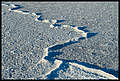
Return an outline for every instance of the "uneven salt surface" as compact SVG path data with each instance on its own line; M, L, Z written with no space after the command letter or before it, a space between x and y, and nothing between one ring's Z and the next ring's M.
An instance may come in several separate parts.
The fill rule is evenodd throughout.
M91 44L95 44L93 43L89 44L91 37L95 38L98 33L89 33L89 30L85 29L87 28L86 26L82 26L78 27L79 26L72 25L68 22L66 23L62 23L66 21L65 19L55 20L57 19L52 19L48 17L45 17L46 14L44 12L42 6L41 8L36 8L36 10L39 9L41 10L39 14L34 11L34 8L30 9L30 5L24 2L22 3L16 2L20 5L13 5L14 1L12 4L3 5L3 6L7 6L2 8L2 37L2 42L3 46L2 47L3 49L2 54L3 52L2 59L3 64L2 67L4 67L1 72L5 73L2 77L2 78L7 79L54 79L58 77L60 79L69 79L69 77L60 77L62 76L55 73L61 70L65 72L70 65L67 63L71 63L73 62L77 63L82 66L80 66L80 67L84 66L90 68L96 69L97 71L101 70L104 71L97 74L97 75L93 73L96 71L87 71L93 74L91 78L91 74L88 73L89 78L87 78L85 73L79 75L83 75L83 77L77 76L77 77L73 75L72 79L77 79L75 78L82 79L99 79L99 74L103 75L101 76L106 76L107 78L116 79L114 76L118 77L118 72L114 70L114 67L109 66L108 68L113 68L111 69L107 69L107 61L103 66L102 62L96 61L95 63L92 56L88 57L81 55L77 56L76 52L71 55L70 51L67 51L68 48L69 50L69 46L73 46L78 44L83 50L83 48L80 43L84 44L91 46ZM89 52L84 54L88 55L88 53L92 53L90 48L88 48ZM100 64L98 66L93 66L97 64L96 63ZM93 57L95 57L99 58L99 54L97 57L97 55ZM109 75L103 72L111 73ZM63 59L67 59L67 61L61 60ZM35 6L36 3L32 4ZM68 74L64 76L69 76ZM43 4L47 4L45 3L40 3ZM23 8L23 5L24 5L25 8ZM80 63L80 62L84 62L85 63ZM92 59L88 58L92 57ZM83 71L79 71L77 72L81 72ZM86 40L84 39L89 38ZM104 77L101 78L104 79ZM74 57L76 56L77 58ZM84 58L85 60L82 59ZM92 64L94 65L89 65ZM117 66L116 64L115 67ZM64 67L66 68L61 68Z
M98 75L94 73L88 72L77 67L69 65L69 67L66 71L66 72L62 70L61 70L58 72L59 76L59 78L54 78L57 79L73 79L73 78L77 80L78 79L97 79L95 78L100 79L109 79L100 75ZM96 75L97 75L97 76L96 77Z

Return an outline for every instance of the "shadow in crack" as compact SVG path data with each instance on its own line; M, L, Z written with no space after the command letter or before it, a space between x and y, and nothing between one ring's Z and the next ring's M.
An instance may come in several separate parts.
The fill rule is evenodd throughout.
M110 70L108 71L109 70L105 68L103 69L97 66L92 65L87 63L83 63L75 60L69 60L59 59L54 56L63 54L63 52L52 52L50 51L54 51L62 48L72 44L79 43L80 43L80 40L84 40L85 38L86 37L81 37L76 41L70 41L63 44L59 44L52 47L48 49L48 57L47 55L44 59L48 60L50 63L54 64L54 62L57 58L57 60L62 60L62 64L59 66L60 67L54 70L48 75L47 74L47 78L52 80L53 79L59 76L57 73L58 71L63 70L65 72L68 67L69 69L69 64L67 63L71 62L74 63L72 62L83 65L90 68L94 68L104 70L106 72L110 72L112 71L112 73L116 72L113 70ZM87 38L89 38L94 36L98 33L88 33ZM83 28L84 29L87 27Z
M87 38L90 38L98 34L99 33L88 33L87 36ZM80 37L78 40L78 41L83 40L86 38L84 37Z
M76 27L76 25L69 25L72 27Z
M70 63L75 63L85 66L89 68L98 69L110 74L111 74L118 78L119 72L120 71L116 71L113 69L103 68L96 65L91 64L84 62L80 62L76 60L70 60L60 59L56 58L56 59L64 61L65 63L72 62Z
M79 30L82 30L88 27L86 26L82 26L84 27L78 27Z
M19 5L15 5L16 7L10 9L13 10L17 10L18 9L23 8L23 6Z
M87 38L89 38L94 36L99 33L87 33Z
M43 21L44 20L43 16L41 16L37 18L39 21Z
M85 32L89 32L89 30L84 29L83 31Z
M60 23L65 22L65 20L56 20L56 23Z
M91 64L83 62L80 62L76 60L68 60L55 58L53 59L62 60L62 64L59 66L60 67L54 70L48 75L47 74L47 79L52 80L58 77L59 77L58 71L59 72L61 70L63 70L65 73L66 71L69 67L69 63L68 65L69 62L79 64L89 68L101 70L105 72L113 75L118 78L119 72L112 69L104 68L102 68L98 66Z
M38 12L33 13L37 15L42 15L42 13Z
M80 40L84 40L85 38L86 37L81 37L77 40L79 41L70 41L66 43L57 45L50 48L47 50L49 51L48 56L45 57L45 59L50 60L48 61L54 63L55 59L60 60L62 60L64 62L60 65L61 66L53 71L48 75L47 76L48 79L53 79L57 77L58 77L58 76L57 72L61 70L65 71L68 67L70 65L67 63L71 62L72 63L76 63L87 67L90 68L101 70L107 73L114 75L116 77L118 77L119 73L119 72L114 70L114 69L103 68L98 66L83 62L80 62L76 60L68 60L55 58L56 55L59 55L63 53L64 52L49 52L52 51L63 48L63 47L76 43L80 43ZM95 35L99 33L88 33L87 39L88 38L95 36Z
M86 37L81 37L77 40L79 41L70 41L63 44L59 44L52 47L48 49L48 51L53 50L51 51L56 50L57 50L67 46L75 43L80 43L80 40L84 40L85 38ZM94 36L99 33L88 33L87 38L89 38Z
M69 69L69 64L65 61L64 60L60 66L58 66L60 67L54 70L48 75L47 74L47 79L52 80L59 76L60 75L56 72L60 72L58 71L63 70L65 72L68 67Z
M61 27L61 24L55 24L57 23L53 24L54 27Z
M60 55L64 52L50 52L49 51L48 56L46 56L43 58L47 60L52 64L54 64L55 59L53 58L57 55Z
M78 40L78 41L83 40L86 38L84 37L80 37Z
M22 12L26 12L26 13L30 11L26 10L21 10Z
M51 49L51 51L60 49L67 46L75 43L79 43L79 41L70 41L68 42L63 44L59 44L52 47L47 50L50 51Z

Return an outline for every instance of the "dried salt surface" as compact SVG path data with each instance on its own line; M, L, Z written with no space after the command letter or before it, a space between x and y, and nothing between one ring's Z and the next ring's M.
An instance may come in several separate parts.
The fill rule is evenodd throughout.
M91 72L81 69L81 68L70 64L68 69L65 71L67 72L65 72L61 70L58 72L59 76L60 77L55 78L56 80L61 79L66 79L70 80L73 79L78 80L87 79L91 79L89 80L94 79L98 80L101 79L109 79L110 77L109 78L105 76L97 74L93 72Z
M58 24L57 21L58 20L52 19L53 20L48 19L47 21L47 19L39 20L38 18L42 16L40 15L41 16L34 14L36 13L23 13L22 11L18 10L11 10L11 8L10 8L7 10L23 14L32 15L36 17L34 21L40 22L41 23L45 23L40 25L42 26L40 27L42 27L43 25L43 29L39 31L42 31L47 35L49 36L45 36L44 42L42 42L46 44L44 45L46 46L42 46L41 49L44 49L43 52L40 53L43 54L42 58L39 57L39 55L38 55L38 59L35 58L37 57L34 58L32 58L37 60L34 60L32 61L35 62L30 64L32 65L27 67L29 67L27 71L29 71L32 67L32 66L36 68L37 65L40 64L42 63L40 62L47 64L49 63L49 60L46 60L45 57L49 57L49 49L53 51L55 49L62 48L65 46L69 46L67 45L72 44L71 41L75 42L76 41L80 40L80 36L81 37L89 38L91 35L89 37L89 33L84 31L85 30L79 30L78 27L72 27L69 25L67 24L66 26L65 24L60 27L70 28L69 27L71 28L69 29L68 30L68 31L62 31L63 34L58 34L62 32L58 31L58 29L52 29L52 30L49 28L55 28L53 27L58 28L59 26L59 25L55 27L54 24ZM55 58L51 58L54 56L50 56L51 59L55 59L54 62L54 64L49 64L49 65L44 67L44 65L41 66L45 68L44 69L47 69L45 70L49 69L48 72L42 73L44 74L34 74L33 72L33 76L30 77L35 77L31 79L37 79L35 78L41 76L43 77L41 78L36 78L38 79L45 79L43 78L47 77L47 79L52 79L48 77L52 75L53 77L52 73L58 69L63 65L64 67L64 61L59 59L56 60ZM98 70L87 68L79 64L79 65L71 63L71 61L67 61L71 64L72 64L76 66L76 65L83 69L87 71L89 70L91 70L89 71L94 73L96 70L98 73L98 74L103 75L107 76L106 77L111 79L110 77L112 77L112 79L117 79L117 78L112 75L99 70ZM60 42L55 42L56 37L59 36L59 35L63 37L64 38L60 39L59 38ZM67 36L67 32L72 31L72 29L74 30L71 36ZM12 8L16 7L14 8L18 8L13 4L12 4L7 7L11 6ZM53 40L50 40L49 43L45 43L48 42L49 41L45 41L49 38L50 39L55 38L55 39ZM58 35L57 36L49 35L51 34L52 31L52 34ZM44 24L48 24L46 28L44 27L45 26ZM54 30L57 30L57 33L56 32L54 33ZM33 71L35 70L31 70L31 74L32 72ZM38 71L37 69L38 73L41 71L39 70ZM50 33L49 30L51 30L51 31ZM48 68L53 67L50 69ZM3 7L5 5L4 3ZM75 77L71 78L74 79L74 78ZM41 69L42 71L42 68L40 68ZM28 78L23 78L26 79ZM61 47L62 45L63 47ZM34 57L34 55L32 56ZM12 78L11 76L10 78ZM46 31L43 31L44 30ZM75 33L76 32L78 33ZM54 48L55 47L57 48ZM92 80L92 77L91 78Z
M71 65L79 67L81 69L89 72L98 74L108 78L109 79L119 79L114 76L103 71L95 69L89 68L86 67L75 63L70 63Z

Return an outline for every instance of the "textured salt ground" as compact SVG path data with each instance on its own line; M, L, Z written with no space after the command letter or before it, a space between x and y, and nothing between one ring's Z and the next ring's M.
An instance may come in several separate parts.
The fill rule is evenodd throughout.
M99 32L100 33L96 36L92 38L91 38L87 41L80 41L82 42L75 47L82 47L82 45L85 50L90 50L90 51L84 54L82 61L86 61L86 59L88 59L87 62L91 64L95 64L101 67L102 67L118 70L118 34L118 3L112 2L108 2L104 3L98 2L100 3L69 3L65 4L59 3L53 4L55 3L42 3L41 11L43 7L47 9L43 9L43 13L47 12L44 14L52 18L56 17L57 18L61 18L60 15L58 14L62 14L61 16L64 16L64 18L70 20L65 22L72 24L84 25L88 24L88 29ZM61 58L66 58L70 59L73 58L78 60L82 60L78 58L82 57L81 56L81 51L80 53L75 51L74 56L73 55L70 55L74 53L67 53L60 55L63 57ZM50 5L51 7L49 8L44 4ZM52 11L48 14L50 15L47 14L48 11ZM84 58L85 54L87 58L85 59ZM77 58L76 59L76 54L79 57ZM28 4L27 4L28 6L30 5ZM60 9L59 10L59 11L56 10ZM76 45L75 43L74 47ZM37 4L39 3L34 3ZM67 57L70 56L72 57ZM96 61L94 60L97 59ZM69 47L71 47L70 45ZM64 7L66 8L63 8ZM60 17L57 17L58 16ZM68 17L65 17L66 16ZM69 17L71 18L68 18ZM89 53L89 56L88 54ZM89 58L90 57L92 58Z
M7 78L9 76L10 79L11 77L16 79L23 78L22 75L24 75L27 69L29 70L29 68L33 66L42 58L43 54L43 48L45 48L56 43L58 41L63 41L67 40L71 38L73 38L73 36L80 36L80 34L78 34L74 31L71 29L54 29L54 30L49 27L50 26L46 24L42 24L38 22L35 22L32 16L28 16L6 11L6 15L5 13L2 17L2 50L3 48L2 55L2 65L4 71L9 71L9 74L5 75L3 73L4 78ZM68 35L70 31L73 31L73 34L68 36ZM45 70L49 69L50 67L51 66L47 67L46 66ZM3 13L5 9L3 7ZM42 66L43 67L45 67L46 64ZM14 72L11 74L12 70ZM37 75L34 76L34 77L35 78ZM42 70L44 69L42 68L41 68ZM34 70L31 71L34 72ZM26 77L28 78L27 75ZM5 77L6 75L7 77ZM60 37L57 37L58 36Z
M117 55L118 55L118 53L115 54L115 52L118 52L116 51L117 50L117 46L116 46L117 44L114 44L116 48L116 49L114 50L115 52L112 53L112 54L107 53L107 54L110 54L108 55L109 57L113 57L113 60L109 61L110 59L108 59L108 62L112 63L112 61L113 61L114 64L116 64L116 65L110 64L109 67L111 68L111 67L115 69L117 68L118 71L118 68L116 67L117 66L117 63L114 62L118 62ZM82 44L85 44L85 45L82 46L85 47L86 44L86 48L91 49L91 44L93 44L92 48L93 47L93 50L97 48L94 46L93 40L95 37L90 40L89 38L88 41L85 41L83 42L82 40L81 42L80 45ZM65 49L65 52L64 52L65 54L62 54L62 55L65 55L64 57L62 56L63 59L66 59L67 58L68 60L71 60L71 58L69 57L70 54L72 56L72 58L74 58L74 60L77 60L80 61L81 59L79 59L80 57L76 58L76 54L77 56L81 56L77 54L75 51L74 56L73 56L73 54L72 55L70 53L69 54L68 53L66 53L67 49ZM118 35L116 33L117 32L117 29L115 29L115 28L111 29L111 31L108 31L110 32L113 33L114 36L113 37L115 37L115 40L116 40L115 43L117 43L117 37ZM98 63L97 65L99 66L106 67L108 68L107 64L106 64L106 66L102 66L103 64L98 65L99 63L98 62L100 61L98 61L95 63L94 61L94 59L93 60L92 62L90 61L90 63L95 64ZM102 56L100 56L98 54L96 54L96 57L100 58L101 57L102 58ZM83 59L82 61L89 62L89 60L87 61ZM107 30L107 28L100 28L103 29L103 30L106 29ZM74 48L74 45L77 47L76 45L78 45L78 44L75 44L73 45ZM103 53L103 57L106 53L101 52ZM106 38L106 42L108 42L107 38L105 37ZM116 32L115 33L113 29L115 29ZM114 38L111 37L111 40L114 39ZM70 48L70 46L67 47L65 48ZM103 36L104 39L104 35L103 34L101 36ZM89 43L89 41L91 41L92 43ZM113 48L108 48L108 49L113 49ZM97 41L97 38L94 41ZM112 23L116 23L116 22L112 22ZM107 26L105 24L103 26ZM63 49L59 49L64 51ZM61 58L61 56L57 58ZM99 51L96 52L100 53ZM101 32L104 33L104 31ZM104 42L101 42L100 44ZM97 46L100 46L100 45L97 45ZM82 58L85 58L84 56ZM92 58L95 58L91 56ZM106 60L105 63L107 63ZM112 27L114 27L113 25ZM73 36L75 36L72 34ZM98 35L98 37L100 36ZM99 41L101 41L100 39ZM97 50L99 50L98 48ZM108 50L107 52L109 52ZM67 54L66 56L65 54ZM108 58L107 56L106 58ZM111 65L113 65L112 67ZM20 15L18 16L19 17ZM91 30L92 28L90 29ZM87 45L87 44L89 44ZM87 47L87 46L89 46ZM105 48L107 48L105 47ZM76 49L78 49L76 48ZM79 54L81 54L79 53ZM112 55L110 56L110 55ZM87 58L89 58L87 57ZM102 60L100 59L100 60ZM115 59L115 61L114 60ZM50 16L51 17L51 16ZM74 16L73 17L74 17ZM117 16L116 16L117 17ZM113 17L114 18L114 17ZM17 19L17 18L16 18ZM32 18L31 19L32 19ZM117 18L116 18L117 19ZM113 24L114 25L114 24ZM109 26L108 27L109 27ZM110 26L111 27L111 26ZM116 27L117 28L117 27ZM99 28L98 28L99 29ZM96 30L96 29L95 29ZM105 31L106 32L106 31ZM114 34L115 34L115 35ZM103 39L102 39L103 40ZM113 41L112 41L113 42ZM97 43L97 42L96 42ZM78 46L79 47L79 46ZM81 47L81 46L80 46ZM89 48L88 47L89 47ZM95 47L95 48L94 48ZM96 50L95 50L96 51ZM86 53L85 53L86 54ZM97 55L98 55L98 56ZM75 57L74 57L75 56ZM73 60L73 59L72 59ZM101 63L102 63L102 62Z

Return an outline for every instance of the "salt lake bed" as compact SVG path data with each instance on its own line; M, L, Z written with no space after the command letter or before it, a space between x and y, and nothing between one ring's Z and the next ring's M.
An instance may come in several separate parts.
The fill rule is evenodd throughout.
M2 55L2 74L2 79L10 79L17 80L22 79L26 80L30 79L37 80L46 79L44 80L66 79L64 80L71 79L118 79L119 71L118 64L119 66L118 55L118 2L24 2L20 1L14 2L7 2L3 1L1 5L2 7L1 11L2 19L1 18L2 26Z

